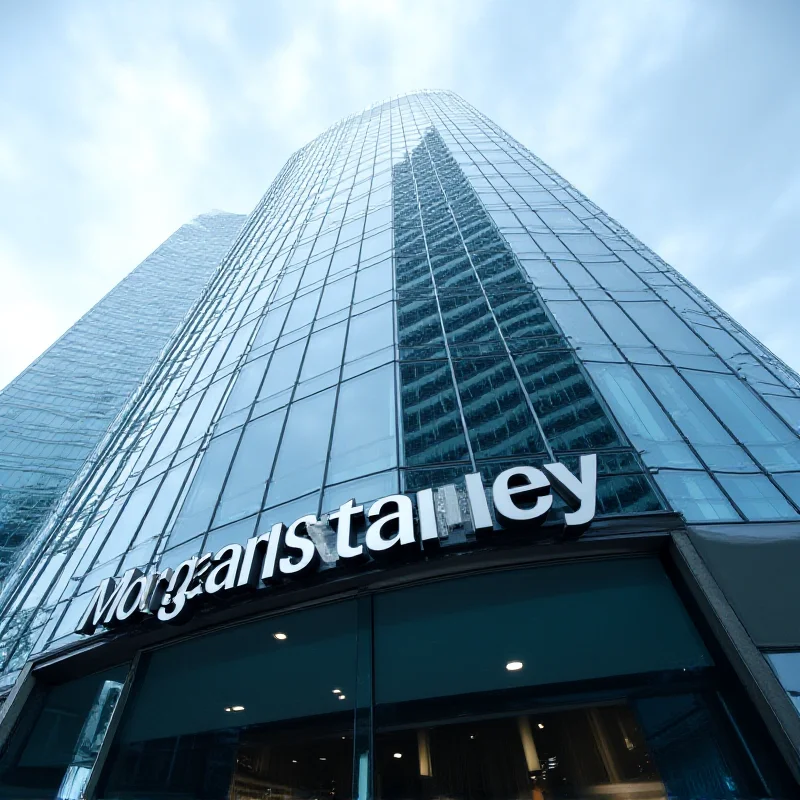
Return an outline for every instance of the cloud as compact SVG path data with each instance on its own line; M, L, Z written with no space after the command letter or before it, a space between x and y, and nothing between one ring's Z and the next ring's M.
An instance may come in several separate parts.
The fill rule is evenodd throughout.
M187 219L210 208L250 212L290 154L340 118L388 96L420 88L452 88L510 132L687 275L787 359L798 362L793 343L798 334L793 299L800 289L794 246L800 190L793 133L800 123L800 92L792 79L799 60L790 34L791 5L772 4L770 13L694 0L566 0L562 2L463 0L276 0L270 3L143 0L102 5L76 0L40 8L16 5L0 33L0 62L5 78L0 94L0 239L5 257L0 305L0 385L41 352L44 336L54 338Z

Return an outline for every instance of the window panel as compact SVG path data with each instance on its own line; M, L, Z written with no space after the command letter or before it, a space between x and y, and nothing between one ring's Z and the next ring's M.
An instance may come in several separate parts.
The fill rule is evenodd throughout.
M308 324L313 321L320 295L321 290L314 290L300 297L295 298L292 304L291 309L284 327L285 332L291 331Z
M275 340L279 336L284 321L289 310L289 303L270 309L264 318L253 343L253 351L268 342Z
M248 424L245 428L222 495L219 506L214 517L214 525L221 525L255 512L260 509L285 415L285 410L280 410L260 418Z
M594 395L588 382L581 372L572 353L564 351L538 353L534 352L518 355L514 359L545 434L552 448L556 450L588 450L606 447L617 447L623 445L616 431Z
M265 379L259 394L259 399L273 395L293 386L296 380L306 343L305 339L299 341L276 350L273 356Z
M739 441L746 445L756 458L768 469L800 469L800 442L775 414L767 407L735 376L713 374L688 371L684 374L701 396L711 404L718 415Z
M160 535L169 519L171 513L180 493L184 481L189 472L192 462L188 460L182 464L171 469L166 475L138 533L132 544L136 545L152 537L156 537Z
M353 302L358 303L370 297L388 291L392 290L392 268L391 261L388 260L375 266L359 270L357 274L357 282Z
M622 304L625 310L656 345L667 351L678 351L696 354L710 354L708 348L670 308L661 302L631 302Z
M213 439L204 454L169 537L169 548L176 545L207 529L239 438L239 430L234 430Z
M339 280L326 284L321 302L317 314L319 319L327 315L346 307L350 305L353 292L354 275L350 275Z
M732 438L703 403L672 368L640 367L641 375L670 415L673 421L695 447L708 466L715 470L739 471L748 472L757 470L755 465L745 452Z
M219 405L221 399L229 384L229 378L223 378L218 380L209 387L203 395L190 425L183 440L184 443L189 443L206 433Z
M747 518L751 520L775 520L796 518L798 515L774 485L763 475L729 475L721 474L717 476L722 485Z
M321 487L328 446L335 396L335 389L329 389L292 404L277 459L271 484L268 491L267 502L270 506L285 502L315 490Z
M346 331L346 322L341 322L337 324L316 332L311 336L305 356L300 377L301 381L339 367L341 363Z
M654 477L672 507L683 514L688 522L735 521L741 519L727 499L708 474L701 472L684 472L663 470Z
M250 406L255 398L268 363L268 357L263 357L245 365L235 377L234 384L223 411L223 416Z
M453 364L464 414L473 451L476 458L484 458L536 453L544 451L544 445L508 358L457 360Z
M576 345L589 344L596 344L609 345L611 341L602 330L583 304L577 301L569 302L552 301L547 304L561 328L568 337L573 340Z
M392 345L394 340L392 304L388 303L377 308L352 318L348 335L346 355L346 360L350 362L375 351Z
M327 479L331 483L335 483L395 466L397 461L394 373L394 367L389 365L343 383L340 388Z
M774 475L774 479L779 484L781 488L796 504L800 505L800 473L784 473Z
M615 302L589 301L587 305L591 311L617 346L636 347L650 347L651 343L647 339Z
M682 440L679 434L646 387L628 365L589 363L587 367L621 426L632 442L640 451L646 465L656 467L699 468L700 464Z
M401 364L401 375L405 463L414 466L436 463L468 460L468 450L462 424L449 364L442 361Z

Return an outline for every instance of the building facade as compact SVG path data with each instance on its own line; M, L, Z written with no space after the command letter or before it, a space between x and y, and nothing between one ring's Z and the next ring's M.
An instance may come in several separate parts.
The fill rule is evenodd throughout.
M452 92L423 92L381 103L334 126L292 156L248 220L214 278L42 540L4 595L2 685L9 693L1 726L0 796L91 798L442 797L794 797L800 775L800 720L786 691L800 636L791 615L769 613L797 600L790 578L776 580L775 568L796 563L800 498L800 379L686 280L505 132Z
M38 531L127 401L140 384L184 315L188 312L245 220L239 215L216 213L204 215L179 229L68 330L61 338L0 392L0 581L4 579L33 535Z

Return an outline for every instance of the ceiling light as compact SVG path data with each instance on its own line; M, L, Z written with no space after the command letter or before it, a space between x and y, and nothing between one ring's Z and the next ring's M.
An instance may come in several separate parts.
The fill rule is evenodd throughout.
M282 632L277 632L273 634L273 636L276 640L282 641L287 639L287 634Z
M393 755L394 758L398 759L402 758L402 753L396 752Z
M298 763L297 760L292 760L293 765L294 764Z
M516 660L507 663L505 668L509 671L517 671L523 669L523 662Z
M325 761L327 760L326 757L320 757L319 760L321 761Z
M543 723L538 723L538 728L540 729L544 729L544 727Z
M245 707L241 705L235 705L231 707L230 706L231 711L236 712L240 712L245 710Z
M331 691L335 694L341 694L341 689L337 688L335 688Z
M230 707L225 707L224 711L225 710L227 712L231 712L232 710L232 708Z
M346 698L347 697L343 694L339 694L338 697L339 700L345 700Z

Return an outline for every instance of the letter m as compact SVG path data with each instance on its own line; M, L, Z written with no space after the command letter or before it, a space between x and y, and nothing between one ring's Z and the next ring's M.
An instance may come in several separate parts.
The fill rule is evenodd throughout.
M95 592L75 631L80 634L92 634L98 625L108 626L112 621L118 603L138 571L134 569L126 572L117 587L113 578L105 578Z

